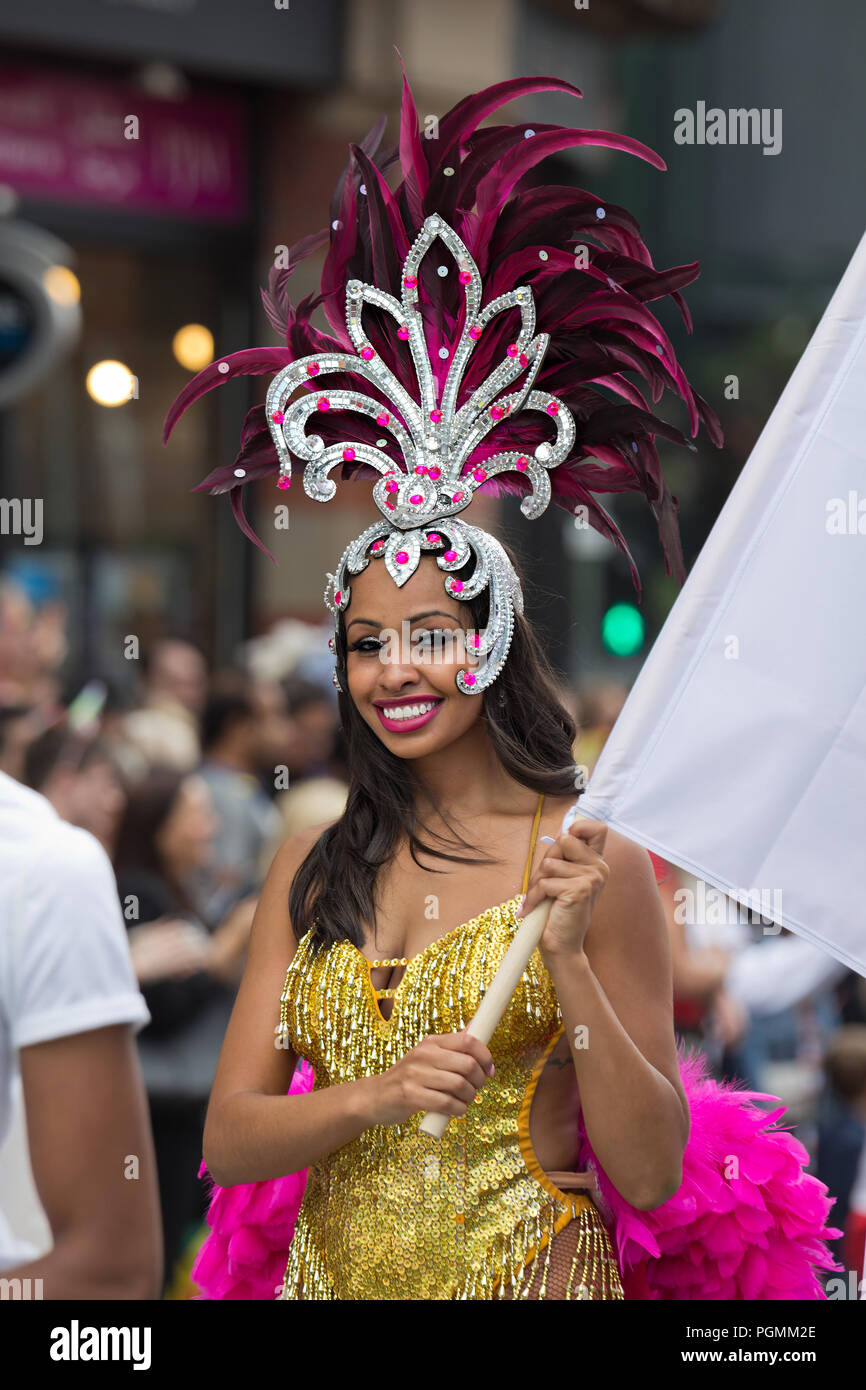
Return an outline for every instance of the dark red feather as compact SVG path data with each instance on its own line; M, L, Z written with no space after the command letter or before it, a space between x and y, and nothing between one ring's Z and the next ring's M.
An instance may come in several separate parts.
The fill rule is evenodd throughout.
M438 121L437 138L425 138L404 68L398 140L391 150L380 151L386 117L378 119L363 140L351 146L329 207L329 225L291 246L286 265L272 269L261 302L283 346L247 350L219 358L187 383L165 416L164 443L187 406L211 389L236 375L274 375L288 363L318 352L353 353L344 318L347 281L356 278L400 296L402 263L426 216L437 211L461 237L484 278L483 304L523 283L533 289L538 329L551 339L534 386L557 396L573 413L577 432L572 455L550 473L552 501L566 511L585 504L590 523L627 557L638 593L640 579L624 538L592 493L639 492L653 510L668 572L684 579L676 503L665 482L654 441L656 434L694 450L685 434L648 409L670 390L685 403L692 437L702 425L716 448L724 442L716 411L689 385L671 342L648 304L668 297L676 304L689 333L693 323L680 291L698 276L698 262L657 270L632 213L583 189L565 185L523 186L540 160L566 149L586 145L612 147L665 169L661 156L629 135L535 123L527 138L527 122L481 126L501 105L533 93L552 90L580 98L580 89L555 77L518 78L499 83L462 99ZM240 529L269 556L244 515L243 486L278 471L278 461L262 404L248 411L235 463L216 468L194 489L228 493ZM464 295L455 275L436 276L437 256L422 261L419 300L434 376L441 384L449 362L438 357L439 346L454 348L464 324ZM460 389L458 405L501 363L519 328L519 313L510 310L490 322L477 343ZM465 471L504 449L531 450L551 432L550 422L536 411L507 417L485 436L466 464ZM373 346L408 390L417 392L410 355L387 312L367 306L363 324ZM366 415L335 410L316 427L327 445L346 439L372 443L381 433ZM287 290L296 265L328 243L319 289L293 306ZM524 496L529 483L516 471L485 480L480 490L495 495ZM378 401L378 391L349 370L327 378L331 389L357 389ZM374 469L349 460L331 477L371 481ZM314 327L310 317L320 307L331 332ZM401 467L394 443L384 450Z

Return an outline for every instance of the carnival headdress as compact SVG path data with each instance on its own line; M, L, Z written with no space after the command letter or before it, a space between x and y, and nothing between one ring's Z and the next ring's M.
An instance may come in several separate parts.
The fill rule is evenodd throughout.
M644 395L624 374L633 370L648 383L655 403L666 388L679 392L688 407L692 437L703 422L714 445L722 445L721 426L712 408L688 385L667 335L645 302L671 295L691 332L691 316L678 291L700 273L698 263L657 271L634 220L624 209L571 186L517 187L541 159L573 145L600 144L630 152L664 170L664 160L637 140L603 131L520 125L477 127L498 106L532 91L559 90L581 97L579 89L555 78L514 79L465 98L439 121L437 139L424 139L405 74L398 148L376 162L385 117L351 153L332 199L330 226L292 246L286 267L272 268L263 306L286 347L243 350L213 362L185 386L166 416L164 442L190 402L232 376L278 371L263 405L248 411L235 464L216 468L195 490L230 491L235 518L247 536L273 559L244 517L242 486L276 471L279 488L290 486L293 458L304 462L303 487L312 499L326 503L337 492L334 479L371 479L380 517L347 546L324 590L336 626L351 597L351 577L381 557L397 586L413 575L423 552L434 552L448 594L464 602L489 589L489 619L476 648L482 666L457 673L457 688L470 695L487 688L503 668L523 596L516 573L497 538L461 518L476 492L520 494L522 515L536 519L552 500L608 537L627 556L638 595L641 581L625 539L593 493L639 491L647 497L657 521L667 572L685 581L675 499L664 484L653 435L694 448L680 431L651 413ZM320 290L293 309L285 290L292 269L328 240ZM309 317L320 304L334 336L314 328ZM394 190L383 175L395 162L403 176ZM474 569L462 580L453 574L474 558Z

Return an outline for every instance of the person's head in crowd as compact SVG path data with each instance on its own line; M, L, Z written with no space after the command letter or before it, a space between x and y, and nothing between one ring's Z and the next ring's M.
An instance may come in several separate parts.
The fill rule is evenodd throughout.
M208 696L201 722L201 744L203 757L252 773L257 768L258 716L248 687L240 680L231 687L217 685Z
M23 586L6 575L0 575L0 708L23 706L42 712L43 725L53 718L60 707L62 685L60 670L68 652L66 604L56 599L46 599L37 604Z
M837 1097L849 1108L866 1121L866 1024L851 1023L844 1025L835 1032L827 1046L824 1059L825 1074Z
M29 704L32 700L32 687L36 671L36 656L33 640L35 610L31 600L21 588L7 578L0 577L0 700L5 707Z
M281 794L278 803L283 822L283 837L287 838L321 824L338 819L344 812L348 794L348 784L327 776L308 779Z
M214 674L201 725L202 756L234 765L272 780L276 768L285 765L294 770L295 727L289 717L285 692L280 682L254 678L237 669L224 669Z
M201 651L189 641L173 638L163 638L150 645L143 645L141 651L141 673L144 684L145 699L149 702L172 701L180 705L190 714L197 717L201 714L207 698L208 682L207 663Z
M160 767L171 767L180 773L191 772L199 764L201 756L197 725L188 724L175 716L166 708L146 707L132 711L123 718L123 740L139 768L144 770ZM132 775L139 776L143 774L132 769Z
M326 776L307 779L287 790L280 792L276 799L281 821L278 833L262 847L258 867L262 880L266 877L274 857L286 839L294 835L326 822L337 820L345 810L348 794L348 782Z
M160 877L169 884L181 901L189 902L185 881L190 874L208 863L213 839L220 827L206 782L194 773L183 774L171 769L156 768L131 789L116 839L114 866L117 875L144 872Z
M287 750L291 747L295 726L289 714L286 692L278 681L255 680L250 686L250 696L256 716L256 740L255 757L258 770L272 782L277 766L285 765L291 768Z
M293 676L284 679L283 684L291 732L290 751L283 760L295 775L303 775L310 770L321 769L329 765L334 753L336 731L340 716L328 693L318 685Z
M151 763L130 737L126 722L135 705L134 696L110 675L104 674L99 677L107 689L99 720L99 738L108 748L125 786L129 786L141 779L146 774Z
M123 782L108 745L100 738L87 737L69 730L64 721L44 731L29 743L24 754L22 781L47 798L62 819L90 831L107 848L112 847L126 799Z
M200 762L199 719L207 693L207 668L202 654L188 642L172 639L161 639L152 644L143 645L141 650L142 704L121 717L122 739L148 768L171 767L180 772L192 771Z

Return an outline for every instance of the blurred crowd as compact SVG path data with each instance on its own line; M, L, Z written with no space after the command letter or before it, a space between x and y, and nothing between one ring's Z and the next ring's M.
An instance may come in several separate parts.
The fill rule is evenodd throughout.
M155 1143L165 1255L164 1297L191 1296L186 1272L204 1233L205 1192L198 1176L204 1115L223 1036L242 971L257 897L274 855L287 836L342 814L348 780L325 629L289 622L247 644L231 667L213 670L195 644L178 638L162 638L133 662L127 687L97 674L68 686L66 616L61 603L34 604L23 590L0 577L0 771L45 798L61 819L94 835L112 862L134 972L151 1017L136 1039ZM713 1072L781 1098L811 1156L811 1168L837 1198L829 1222L846 1230L833 1249L848 1269L862 1271L866 1204L866 981L805 941L724 901L725 912L695 913L702 896L690 874L652 855L670 932L677 1034L684 1042L705 1052ZM626 687L609 680L562 694L579 726L574 761L590 773L627 695Z
M0 770L45 798L64 821L87 831L101 843L113 866L134 971L151 1017L136 1039L155 1143L163 1226L167 1291L177 1283L177 1268L203 1220L204 1195L198 1176L204 1117L221 1045L242 971L257 898L275 853L288 836L342 814L347 784L331 665L315 658L328 639L320 630L292 622L247 645L231 668L212 670L196 644L170 637L156 643L135 660L132 689L96 676L69 691L61 675L67 651L62 604L34 606L24 591L0 579Z

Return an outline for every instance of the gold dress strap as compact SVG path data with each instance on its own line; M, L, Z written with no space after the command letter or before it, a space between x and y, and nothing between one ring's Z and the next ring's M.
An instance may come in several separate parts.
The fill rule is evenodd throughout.
M540 793L534 817L532 828L530 846L523 877L521 892L525 894L528 886L537 838L545 793Z

